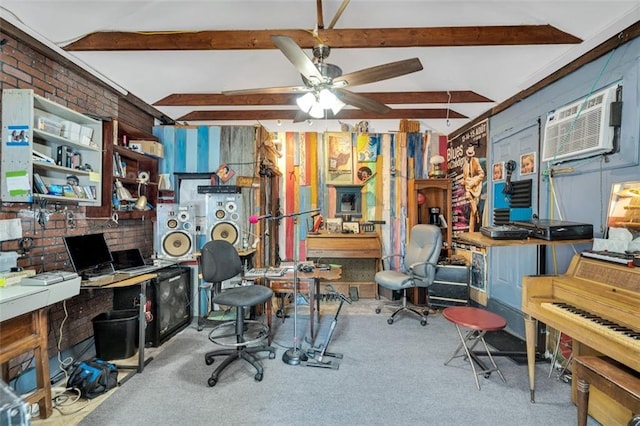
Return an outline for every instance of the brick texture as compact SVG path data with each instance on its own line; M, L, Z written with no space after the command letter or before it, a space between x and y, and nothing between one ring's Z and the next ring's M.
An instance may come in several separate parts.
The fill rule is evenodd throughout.
M0 51L0 83L2 89L29 88L44 97L79 112L117 118L150 134L155 118L126 101L118 92L107 87L89 74L76 70L54 56L49 57L33 47L29 39L22 40L4 31L0 31L0 38L8 40ZM33 238L33 248L18 259L18 267L35 268L38 272L54 270L72 270L63 241L63 236L96 233L104 233L111 250L139 247L147 258L153 251L153 223L148 220L121 220L117 223L103 219L86 218L84 207L57 205L48 205L43 207L21 203L3 203L0 208L0 219L20 218L23 236ZM112 309L113 293L108 289L82 290L77 296L51 306L48 311L49 327L49 356L55 356L57 352L71 347L93 336L92 317ZM12 378L28 365L23 356L10 363ZM18 240L0 242L0 251L17 251L19 247ZM38 213L42 213L47 219L43 226L37 222Z

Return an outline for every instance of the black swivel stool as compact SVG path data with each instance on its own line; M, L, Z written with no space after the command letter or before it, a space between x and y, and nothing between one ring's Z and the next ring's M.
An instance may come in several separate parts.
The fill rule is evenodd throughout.
M263 304L271 299L273 292L267 287L259 285L248 285L224 290L213 298L213 302L217 304L236 308L236 322L218 325L211 330L210 337L211 341L222 346L233 346L233 349L225 349L208 352L205 356L206 365L212 364L215 356L227 355L228 356L213 372L208 382L211 387L217 383L219 373L232 362L239 359L243 359L250 363L256 370L255 381L261 381L263 377L263 368L260 362L253 354L258 352L269 351L269 359L275 359L275 348L266 345L252 346L269 338L269 329L267 325L261 324L262 328L253 340L245 340L245 323L250 321L245 320L246 309L254 306ZM216 330L235 325L236 343L227 343L216 337Z
M270 360L275 358L275 348L269 345L270 337L269 326L259 321L246 319L247 308L267 303L267 311L270 312L270 305L273 292L267 286L257 285L244 285L219 291L212 299L213 304L236 308L236 320L225 322L214 327L209 334L209 340L219 345L230 348L212 351L205 354L205 361L207 365L212 365L216 356L227 356L215 370L208 380L209 386L215 386L222 370L236 360L242 359L250 363L256 370L255 381L261 381L263 377L263 367L255 354L264 351L268 351ZM203 246L199 260L203 280L221 288L221 282L242 274L243 269L241 258L233 245L224 240L211 240ZM264 340L269 340L266 344L261 344ZM234 331L230 332L231 327Z

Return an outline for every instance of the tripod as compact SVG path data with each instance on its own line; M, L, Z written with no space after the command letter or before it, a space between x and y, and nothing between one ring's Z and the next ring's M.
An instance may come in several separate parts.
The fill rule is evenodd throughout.
M307 356L301 349L298 342L297 329L298 280L299 248L299 235L297 218L303 214L319 212L319 208L313 210L305 211L281 216L273 219L274 220L286 217L292 217L294 226L294 268L293 272L294 290L293 296L294 300L293 339L293 347L289 348L283 355L283 362L290 365L298 365L302 362L307 361Z
M312 347L307 350L307 355L310 359L304 363L305 366L338 369L340 364L334 363L330 360L326 361L324 359L325 356L340 359L344 358L342 354L338 353L327 352L326 350L330 342L336 326L339 314L345 301L350 304L352 303L351 299L340 293L336 293L334 289L333 293L337 295L340 299L340 303L331 324L330 329L324 344L317 347Z

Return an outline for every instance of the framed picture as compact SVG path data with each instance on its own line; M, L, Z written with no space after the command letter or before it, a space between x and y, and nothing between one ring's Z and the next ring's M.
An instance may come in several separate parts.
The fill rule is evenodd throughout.
M493 182L499 181L501 181L505 179L505 163L503 162L498 162L493 164L492 169Z
M470 286L482 291L486 291L486 262L485 255L480 252L472 252L472 256L470 272Z
M520 174L523 175L532 174L537 172L536 152L531 152L520 155Z
M343 222L342 227L342 232L347 233L359 234L360 231L358 222Z
M342 231L342 218L327 218L325 222L325 227L327 232L330 233L341 233Z
M352 137L351 133L339 133L327 133L325 137L327 149L327 184L353 184L353 150Z

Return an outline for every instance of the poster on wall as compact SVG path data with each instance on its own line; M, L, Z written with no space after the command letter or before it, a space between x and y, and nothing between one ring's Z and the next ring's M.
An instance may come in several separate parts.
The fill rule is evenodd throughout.
M472 257L470 273L470 286L474 288L482 291L486 291L486 259L484 254L480 252L472 252Z
M351 133L344 132L338 133L326 133L327 141L326 145L327 149L327 184L353 184L353 147Z
M481 225L481 221L486 198L486 157L488 137L488 122L485 120L448 141L447 155L448 177L452 179L452 220L454 233L467 232L478 232Z

